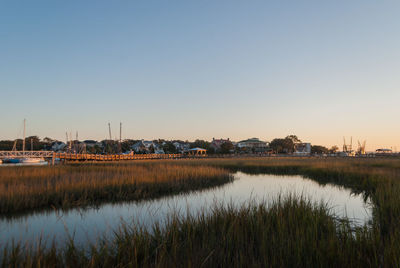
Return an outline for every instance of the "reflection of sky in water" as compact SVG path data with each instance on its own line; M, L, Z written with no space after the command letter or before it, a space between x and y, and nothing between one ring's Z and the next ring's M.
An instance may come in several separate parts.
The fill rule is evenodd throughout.
M241 173L235 173L235 181L214 189L162 198L157 200L103 205L96 209L92 208L83 210L75 209L65 212L44 212L9 220L4 219L0 220L0 248L7 242L16 241L36 241L40 235L49 241L55 238L58 244L62 243L67 236L66 229L78 244L89 241L94 242L100 234L113 234L112 230L117 229L122 221L129 223L133 222L149 228L153 222L165 220L174 210L184 215L188 211L195 214L200 210L208 211L206 209L214 204L231 204L240 205L251 200L255 202L264 201L268 202L275 199L280 193L282 197L290 193L304 196L314 202L327 202L333 213L339 216L347 216L362 225L370 219L371 214L369 206L364 203L361 195L352 195L350 190L330 185L323 186L311 180L296 176L256 175L248 175Z

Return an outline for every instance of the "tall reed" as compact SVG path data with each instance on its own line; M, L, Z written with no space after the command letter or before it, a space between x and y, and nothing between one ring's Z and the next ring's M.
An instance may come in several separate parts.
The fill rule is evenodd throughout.
M376 241L365 228L353 230L348 222L337 222L324 204L313 204L304 199L291 196L280 200L271 205L264 204L256 205L251 203L240 208L217 206L211 208L214 213L203 213L185 218L171 217L166 226L154 225L151 231L132 225L122 225L112 240L102 239L87 250L76 247L72 241L62 250L53 247L31 250L21 247L16 247L3 253L3 266L52 267L366 267L377 266L381 263L376 250Z
M99 164L88 164L48 167L6 167L0 168L0 214L7 214L25 210L44 208L64 208L89 205L94 205L104 202L110 202L145 199L210 187L223 184L231 180L231 175L224 169L208 166L200 166L178 165L171 162L154 162L145 161L137 163Z
M117 232L114 240L110 241L105 240L97 245L92 245L90 253L76 248L72 241L62 251L55 248L29 250L18 245L3 254L3 266L109 266L154 267L177 266L235 267L244 266L263 267L267 266L304 267L316 266L343 267L400 267L400 159L353 159L279 158L248 158L244 159L210 159L170 162L137 163L143 168L152 170L165 164L185 169L215 168L225 174L222 169L252 173L298 174L307 176L321 183L332 183L349 187L356 193L362 193L373 201L373 225L355 229L346 221L337 221L326 206L309 204L306 200L295 198L279 200L271 207L264 205L243 207L239 209L212 208L214 212L184 219L175 217L171 219L166 228L154 227L154 232L150 233L138 227L127 225Z
M298 174L307 176L321 183L331 183L351 188L356 193L360 193L364 194L365 198L369 197L373 203L373 226L370 230L369 236L375 238L380 238L369 242L375 244L376 252L380 259L380 264L390 264L389 266L400 266L400 229L399 225L400 221L400 159L370 158L257 158L251 159L220 159L211 161L207 160L197 163L202 165L206 162L211 165L226 168L232 170L239 170L250 173Z

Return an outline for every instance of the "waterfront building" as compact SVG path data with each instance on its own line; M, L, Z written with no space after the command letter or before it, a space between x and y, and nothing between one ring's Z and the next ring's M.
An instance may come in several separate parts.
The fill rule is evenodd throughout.
M296 142L295 147L294 155L301 156L306 156L311 154L311 143L297 143Z
M216 151L217 151L221 150L221 146L225 143L230 143L232 142L228 139L230 138L224 139L217 139L213 138L212 143L211 141L210 147L214 149Z
M250 138L250 139L239 141L236 146L240 152L267 152L269 148L268 146L268 142L262 141L260 139L256 138Z

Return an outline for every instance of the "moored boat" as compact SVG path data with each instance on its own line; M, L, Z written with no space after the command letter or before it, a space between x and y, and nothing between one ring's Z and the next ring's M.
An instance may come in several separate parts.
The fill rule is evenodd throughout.
M26 164L29 163L37 163L44 162L44 159L42 158L23 158L18 160L20 160L19 164L20 163L24 163Z
M15 140L14 145L12 151L13 153L9 154L9 158L5 158L2 162L6 164L31 165L46 165L48 164L43 157L39 157L37 156L41 154L37 154L33 153L33 145L31 142L31 153L25 151L25 142L26 134L25 136L26 128L26 120L24 119L23 129L22 150L17 152L17 145L16 147L17 140Z
M14 164L21 163L20 161L22 160L18 158L6 158L8 159L5 159L4 158L3 163Z

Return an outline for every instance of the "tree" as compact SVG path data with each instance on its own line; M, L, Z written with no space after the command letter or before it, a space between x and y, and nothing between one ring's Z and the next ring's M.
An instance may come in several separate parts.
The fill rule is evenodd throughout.
M202 140L196 139L194 142L190 143L190 148L202 148L208 150L209 150L210 146L210 142Z
M329 153L333 154L337 152L339 150L338 146L335 145L333 146L329 149Z
M123 140L121 144L121 148L122 152L126 152L131 151L131 146L140 141L138 140L126 139L124 140Z
M311 153L314 154L327 154L329 152L328 148L327 148L323 146L317 145L313 145L311 148Z
M44 144L41 143L39 137L37 136L30 136L26 138L26 146L25 150L30 150L33 146L33 150L39 150L44 148Z
M102 140L101 142L103 149L103 153L108 154L113 154L117 152L118 145L116 141L112 140Z
M270 143L270 148L276 153L282 153L284 148L284 139L274 138L276 139L273 139Z
M97 145L91 146L86 147L86 149L87 153L98 154L102 153L103 151L102 147L100 147L100 146L96 144Z
M293 138L289 137L283 138L285 139L277 138L271 141L270 146L272 150L276 153L292 153L294 150L294 145Z
M54 140L54 139L47 137L46 136L43 140L43 142L47 144L51 144L57 140Z
M57 141L58 140L51 139L53 138L46 137L41 141L42 147L43 149L47 150L51 150L51 147L53 143Z
M155 149L154 145L150 145L148 152L148 153L152 154L155 153Z
M207 148L207 153L210 154L215 154L216 153L214 148L210 146L208 150Z
M14 141L8 140L3 140L1 141L0 142L0 150L2 150L7 151L12 150L14 143Z
M227 141L222 144L220 149L220 153L224 154L231 153L231 152L234 148L233 144L231 143L233 142Z
M163 145L163 149L165 153L167 153L172 154L177 153L176 147L174 146L173 142L169 141L168 141Z
M301 143L301 140L295 135L289 135L284 139L290 139L294 144L297 143Z

